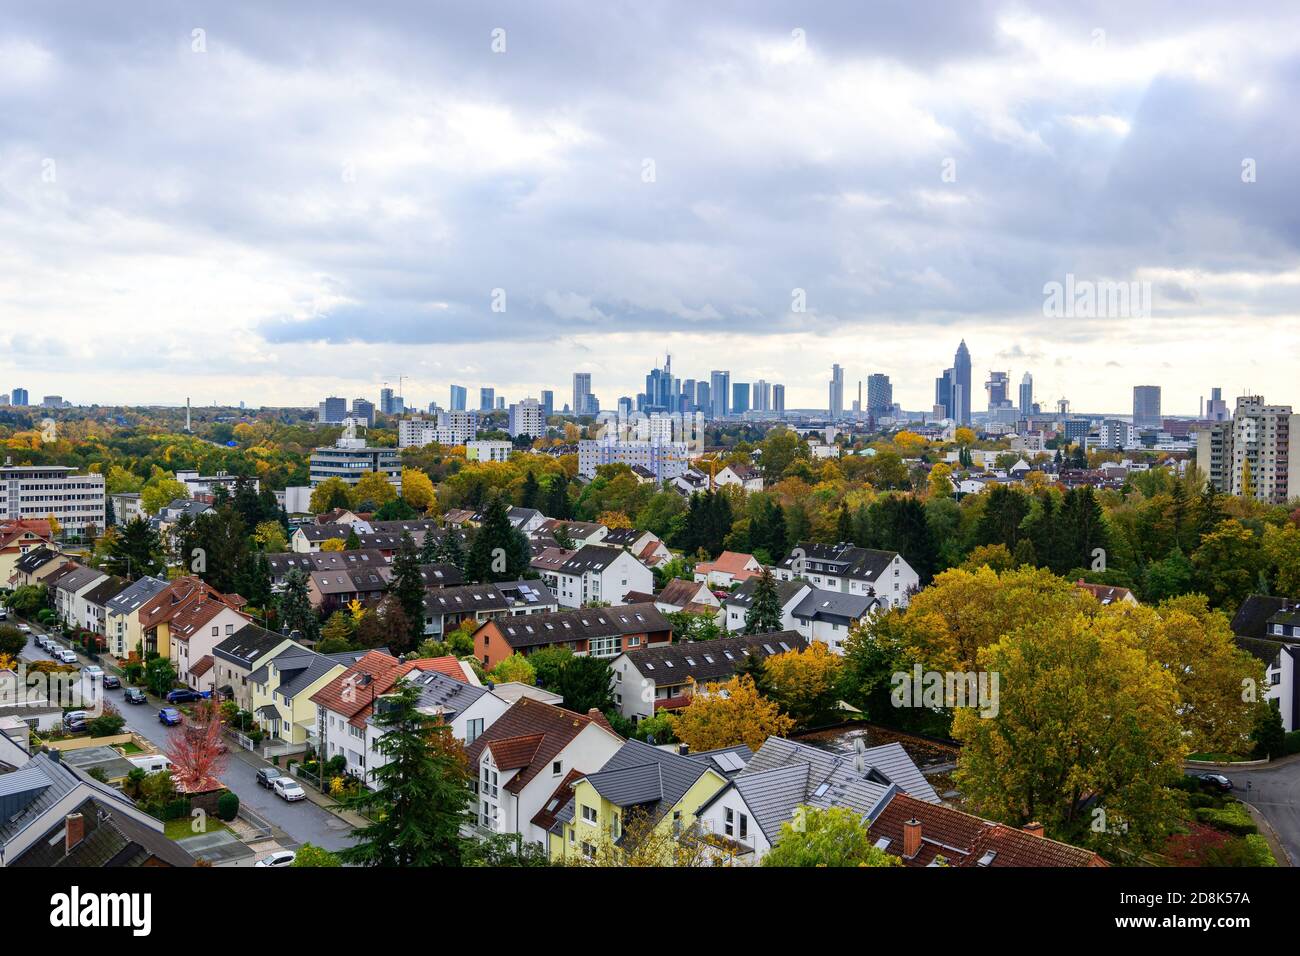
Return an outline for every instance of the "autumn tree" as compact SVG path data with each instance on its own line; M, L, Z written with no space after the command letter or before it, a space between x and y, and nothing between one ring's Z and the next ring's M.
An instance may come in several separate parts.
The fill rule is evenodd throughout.
M185 793L203 793L220 787L220 774L226 762L227 751L222 739L222 721L219 707L213 699L207 699L199 703L188 720L183 723L179 733L171 735L166 752L171 764L170 772L179 790Z
M1261 551L1252 531L1235 518L1223 521L1212 531L1203 537L1200 545L1191 556L1197 588L1209 598L1211 604L1232 613L1256 587L1263 564Z
M793 719L796 727L807 728L831 722L838 706L842 658L833 652L822 641L811 641L806 649L786 652L768 657L765 664L766 676L770 689L769 696L779 704L784 713Z
M351 488L349 498L352 510L373 511L397 497L397 491L386 474L378 472L370 472L363 475Z
M982 709L959 708L953 719L952 734L962 745L955 780L975 813L1017 826L1039 820L1053 837L1075 843L1155 845L1165 838L1177 821L1175 796L1165 785L1179 777L1187 745L1177 718L1177 680L1120 628L1099 627L1095 617L1082 613L1067 617L1030 618L978 653L980 670L999 676L995 716L982 716Z
M786 735L794 726L794 720L782 714L778 704L760 695L750 676L734 677L724 684L711 683L697 689L688 706L672 717L672 729L676 736L694 751L703 751L744 744L756 751L768 737Z
M642 807L632 807L622 812L617 839L605 830L593 846L590 854L570 853L563 858L563 865L581 867L689 867L712 866L726 867L735 865L739 856L735 847L705 832L698 821L683 826Z
M499 662L490 673L491 680L498 683L508 683L515 682L532 685L536 683L536 674L528 658L517 652Z
M339 477L329 477L319 483L312 491L309 506L313 514L325 514L337 508L342 508L346 509L351 507L351 490L348 484Z
M433 484L426 472L413 468L403 468L401 476L401 498L418 511L429 513L437 512L437 498Z

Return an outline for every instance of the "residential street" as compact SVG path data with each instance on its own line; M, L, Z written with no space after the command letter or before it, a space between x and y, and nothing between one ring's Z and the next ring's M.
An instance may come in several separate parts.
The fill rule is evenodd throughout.
M1225 767L1216 770L1231 779L1235 788L1233 795L1257 808L1273 827L1286 850L1291 857L1292 865L1300 865L1300 758L1288 758L1269 766L1229 770Z
M321 808L309 799L294 803L287 803L256 783L255 776L257 769L270 764L253 754L232 746L226 766L221 775L222 782L239 796L241 803L287 834L282 842L290 849L305 841L334 851L350 845L351 827L336 815ZM150 695L148 704L132 706L124 702L122 689L105 691L105 698L124 716L128 728L151 742L161 751L165 751L170 736L179 732L179 728L166 727L158 721L158 712L165 704ZM22 656L30 660L50 660L54 659L34 643L38 626L32 625L34 631Z

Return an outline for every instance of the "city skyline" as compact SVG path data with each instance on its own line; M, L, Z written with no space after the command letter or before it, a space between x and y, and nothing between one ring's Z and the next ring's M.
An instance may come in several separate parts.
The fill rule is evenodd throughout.
M445 396L448 383L488 384L511 398L564 387L570 369L597 372L605 403L636 391L646 351L670 352L706 373L722 347L741 381L784 381L790 408L822 406L830 364L843 364L849 383L882 371L905 408L929 407L939 343L967 339L977 371L1030 368L1044 403L1066 394L1074 407L1119 410L1135 382L1160 382L1165 408L1194 414L1206 381L1237 391L1285 395L1300 335L1293 299L1297 137L1276 120L1294 96L1300 10L1195 9L1160 1L1118 18L1086 2L1027 12L1013 3L979 2L948 13L951 29L935 30L925 11L899 10L871 24L837 10L731 9L700 16L669 2L629 19L604 10L576 24L522 4L428 15L415 5L392 4L379 15L331 3L309 23L287 11L225 9L197 2L163 14L154 9L16 10L0 30L0 71L7 104L0 184L7 198L0 239L0 379L81 402L306 405L329 393L366 394L402 376L417 405ZM1119 315L1097 303L1049 310L1049 287L1133 281L1149 291Z

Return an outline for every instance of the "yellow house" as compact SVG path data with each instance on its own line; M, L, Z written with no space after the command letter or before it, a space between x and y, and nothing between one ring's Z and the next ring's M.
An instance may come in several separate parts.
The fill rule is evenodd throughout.
M685 755L629 739L598 772L568 778L543 808L542 815L550 811L554 819L548 830L548 850L552 863L579 856L590 857L621 840L627 827L640 828L650 824L659 835L685 831L696 824L696 811L729 782L730 777L743 768L752 754L744 745L719 751Z
M252 712L258 725L271 739L266 743L298 747L316 743L317 729L317 710L311 696L346 670L344 664L297 645L290 645L262 664L248 679L252 692Z

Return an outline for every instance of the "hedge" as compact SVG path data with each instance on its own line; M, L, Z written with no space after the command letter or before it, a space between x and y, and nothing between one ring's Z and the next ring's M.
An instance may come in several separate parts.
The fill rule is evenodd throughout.
M1284 752L1288 755L1300 753L1300 730L1290 732L1285 735L1285 741Z
M1258 833L1258 828L1248 812L1242 804L1234 802L1226 805L1221 809L1206 807L1195 808L1194 813L1198 821L1219 830L1241 836Z

